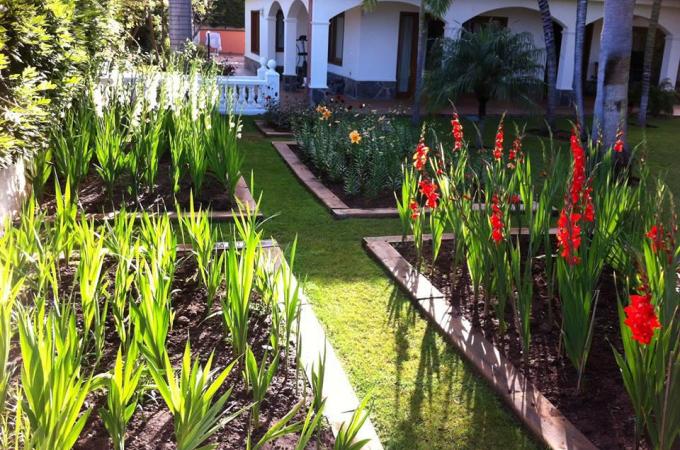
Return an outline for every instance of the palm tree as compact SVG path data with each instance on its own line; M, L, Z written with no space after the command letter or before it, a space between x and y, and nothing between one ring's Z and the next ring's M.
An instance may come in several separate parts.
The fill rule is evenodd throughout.
M420 110L426 61L428 28L427 15L441 19L451 5L453 0L421 0L419 12L419 31L417 49L415 89L412 111L412 120L414 124L420 123ZM372 10L377 4L379 0L363 0L363 7L367 10Z
M640 108L638 118L638 124L642 127L646 126L647 112L649 101L649 95L651 79L651 68L654 51L655 41L661 6L661 0L653 0L650 21L647 33L644 54L641 89Z
M481 132L487 112L487 105L490 100L512 100L533 104L533 100L540 92L543 86L540 76L542 51L534 46L531 33L512 33L508 30L489 23L475 33L464 30L459 39L444 39L435 47L436 57L442 63L426 75L424 94L428 97L428 104L431 109L440 108L466 94L473 94L477 99L480 131L478 143L481 147Z
M610 148L615 143L617 133L619 129L626 135L630 58L632 47L632 28L635 0L604 0L604 16L598 67L597 92L594 109L593 130L593 139L597 140L601 137L604 148Z
M574 74L573 84L575 105L577 121L582 133L582 138L585 137L584 103L583 92L583 76L582 72L583 64L586 20L588 0L577 0L577 9L575 31L575 51Z
M538 0L538 4L541 16L546 50L547 91L547 100L546 117L549 127L553 128L555 120L555 112L557 104L557 92L556 88L557 72L557 61L552 17L549 6L548 0Z

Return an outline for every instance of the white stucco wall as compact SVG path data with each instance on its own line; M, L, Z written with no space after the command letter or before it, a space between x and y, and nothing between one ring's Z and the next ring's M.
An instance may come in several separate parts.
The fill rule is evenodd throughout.
M348 77L358 81L396 81L397 48L400 12L418 12L417 8L409 4L394 2L379 3L372 12L364 12L359 6L345 12L345 43L342 67L329 64L329 72Z
M364 12L361 8L362 0L315 0L309 25L298 23L298 34L308 34L304 28L314 28L318 33L327 34L327 26L329 19L345 10L345 36L342 66L327 65L327 35L320 38L314 51L309 50L313 61L316 55L317 63L313 62L312 86L321 88L325 86L324 74L328 71L360 81L395 81L396 74L399 16L399 11L416 11L420 0L380 1L373 12ZM544 48L541 22L537 2L533 0L455 0L443 18L446 24L445 35L454 37L464 22L476 16L507 16L509 28L515 32L526 31L532 34L537 47ZM564 29L562 52L558 77L559 88L569 88L573 70L573 38L576 16L576 0L551 0L550 5L552 16ZM663 4L659 27L666 33L666 47L662 75L677 74L677 63L680 59L680 0L666 0ZM252 54L250 39L250 10L262 10L260 28L264 39L273 39L267 25L266 17L274 0L246 0L246 56L259 61L259 56ZM599 55L599 38L603 8L603 0L590 0L588 8L587 23L596 23L588 63L588 76L593 75L593 69ZM652 0L636 0L635 15L649 18ZM302 5L308 10L308 0L277 0L288 19L293 4ZM267 45L261 41L260 56L274 57L280 65L283 61L283 55L268 55Z
M15 214L20 211L29 189L25 175L25 167L23 159L13 165L6 168L0 169L0 233L7 217Z

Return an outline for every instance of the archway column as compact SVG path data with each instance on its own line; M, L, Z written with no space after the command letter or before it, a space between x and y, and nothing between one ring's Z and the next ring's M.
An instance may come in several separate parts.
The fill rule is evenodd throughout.
M565 27L562 32L562 37L560 53L560 59L558 63L558 69L556 86L558 91L562 91L571 92L573 89L573 84L575 57L575 32Z
M663 56L660 77L660 81L669 80L674 88L675 87L678 75L678 71L680 64L680 36L676 35L669 35L666 36Z
M311 24L311 32L312 36L311 47L311 61L309 87L314 90L327 90L328 52L329 34L329 21L313 21Z
M261 56L265 57L267 61L270 59L276 59L276 50L275 45L276 41L276 16L266 16L261 22L261 30L262 30L260 46Z
M297 48L296 42L297 36L297 18L286 18L284 21L284 69L283 76L296 76Z

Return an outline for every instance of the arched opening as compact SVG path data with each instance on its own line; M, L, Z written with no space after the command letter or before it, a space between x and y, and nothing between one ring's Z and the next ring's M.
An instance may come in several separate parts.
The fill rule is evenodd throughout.
M584 85L588 94L594 95L599 61L600 37L602 30L603 19L601 18L590 23L586 27L582 72ZM641 82L645 47L648 31L649 19L635 15L633 26L633 38L631 55L630 76L629 80L632 86ZM656 31L651 68L651 84L657 84L661 82L661 72L665 43L666 31L659 26Z
M545 40L544 36L541 16L538 10L521 7L510 7L491 10L484 12L469 19L462 24L462 29L472 32L478 31L485 26L494 25L502 28L506 28L515 33L525 32L530 34L536 48L545 49ZM559 64L562 47L563 33L564 27L557 20L553 19L552 24L557 63ZM547 82L547 70L544 70L543 80ZM545 67L545 53L542 60L538 62Z
M267 58L276 60L277 70L281 72L283 65L284 39L285 27L283 10L279 2L276 1L271 4L267 14L266 26L268 27L267 40L268 38L267 49Z

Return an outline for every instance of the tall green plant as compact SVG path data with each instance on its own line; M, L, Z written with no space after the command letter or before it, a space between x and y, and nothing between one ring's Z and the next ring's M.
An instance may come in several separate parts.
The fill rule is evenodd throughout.
M10 265L5 263L0 263L0 416L4 415L9 384L12 377L13 368L10 364L9 360L12 338L15 331L12 322L12 315L14 310L16 299L23 285L23 279L15 280L13 271Z
M124 142L124 135L118 124L118 116L115 109L111 109L104 112L103 117L96 119L96 126L95 153L97 160L96 170L104 183L110 200L115 186L125 165L125 154L123 146Z
M225 120L219 113L215 112L211 119L211 127L209 131L209 140L206 144L206 153L209 171L227 191L232 198L235 194L236 186L241 175L241 168L245 159L245 154L238 148L238 140L241 134L242 126L240 118L234 116L231 112Z
M78 282L83 318L83 329L86 339L90 339L90 331L93 335L97 360L101 355L103 350L106 326L105 321L108 309L108 296L106 292L106 283L102 279L102 271L105 254L104 244L105 240L103 233L96 233L94 222L83 219L77 228L80 245L80 260L77 268L76 275Z
M81 413L87 397L94 386L92 377L81 375L81 345L73 311L65 308L59 317L55 310L50 311L44 324L40 313L35 319L22 312L18 323L22 361L21 379L23 409L27 415L30 425L30 432L26 437L25 446L29 448L54 449L68 449L74 445L88 419L91 412L90 408Z
M124 358L122 348L118 350L113 370L106 380L104 386L107 391L107 398L106 407L99 410L100 415L111 438L115 450L125 450L125 437L127 425L134 414L139 396L138 388L144 372L144 365L138 361L138 349L136 341L132 340Z
M161 395L173 416L175 436L178 450L210 449L215 448L217 444L203 445L217 430L242 413L244 409L228 415L225 406L232 392L232 388L213 400L234 366L234 361L222 371L218 373L211 371L213 357L212 353L204 366L200 366L198 358L192 362L190 346L187 341L182 362L180 377L177 378L166 352L164 355L163 364L159 367L152 363L149 368L151 375Z
M246 349L244 369L243 374L252 396L253 404L251 408L251 423L255 429L259 428L260 420L260 408L270 386L273 378L278 370L279 364L279 357L277 354L268 364L268 355L266 351L259 365L249 345Z
M70 178L72 190L77 190L80 184L89 173L91 160L93 155L93 146L92 125L94 118L93 112L86 107L77 107L66 112L63 126L53 128L51 143L55 166L60 179L64 180Z

